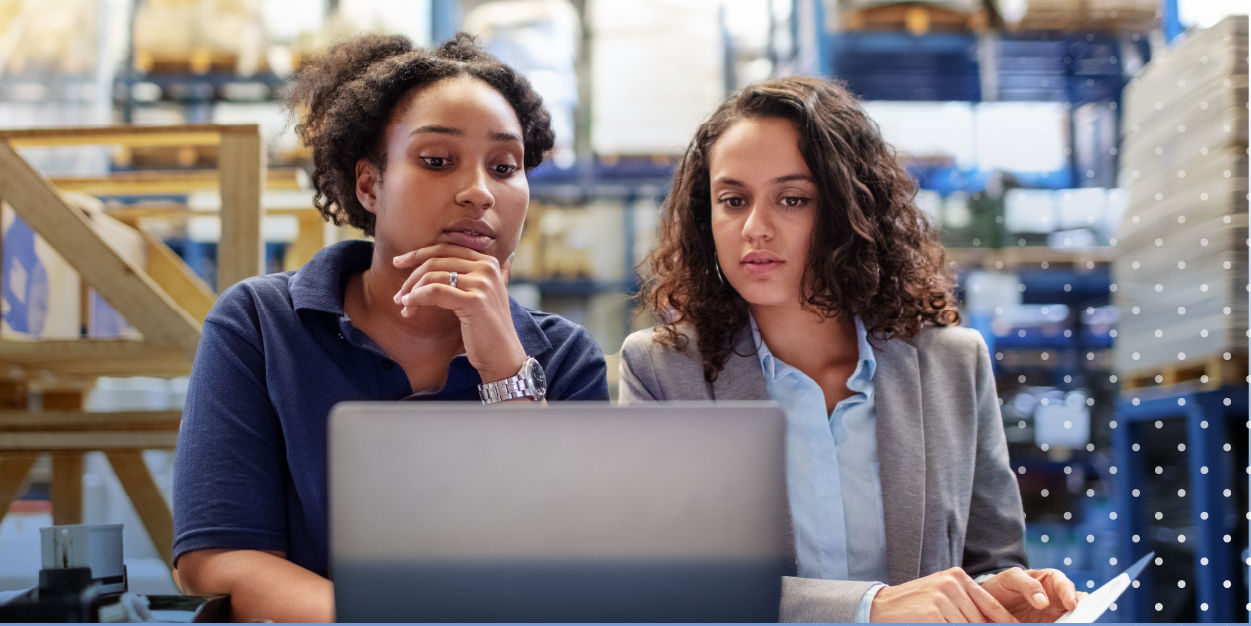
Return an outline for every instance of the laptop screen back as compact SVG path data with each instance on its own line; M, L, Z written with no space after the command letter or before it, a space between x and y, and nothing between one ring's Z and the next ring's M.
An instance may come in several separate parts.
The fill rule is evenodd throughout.
M413 403L350 403L338 405L331 415L330 466L332 572L339 621L776 621L781 579L789 554L784 481L784 416L774 404L670 405L622 408L590 404L566 404L546 408Z

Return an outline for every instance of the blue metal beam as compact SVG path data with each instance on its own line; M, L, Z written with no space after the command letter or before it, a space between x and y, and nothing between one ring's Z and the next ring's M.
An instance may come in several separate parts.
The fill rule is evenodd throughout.
M1147 390L1126 392L1116 411L1117 427L1112 433L1118 476L1115 487L1120 531L1120 559L1127 563L1150 550L1151 541L1143 503L1151 476L1146 470L1143 454L1132 449L1134 444L1149 436L1145 423L1168 419L1182 419L1186 421L1191 519L1198 537L1186 537L1194 544L1195 622L1244 622L1247 616L1235 591L1241 587L1240 575L1245 570L1239 562L1239 550L1224 541L1226 519L1242 517L1240 512L1231 510L1231 495L1243 468L1227 466L1229 455L1223 448L1229 442L1227 422L1238 423L1247 420L1248 400L1246 386L1232 386L1210 391L1182 391L1172 394L1158 395ZM1151 621L1153 575L1147 574L1140 579L1141 586L1125 602L1128 621Z
M830 35L826 27L826 19L825 3L821 0L813 0L812 5L814 13L813 20L816 37L817 67L818 76L831 77L831 66L829 43Z
M1162 26L1166 41L1171 42L1182 33L1184 29L1180 21L1179 8L1179 0L1162 0Z
M460 28L460 0L431 0L431 44L437 44L453 37Z

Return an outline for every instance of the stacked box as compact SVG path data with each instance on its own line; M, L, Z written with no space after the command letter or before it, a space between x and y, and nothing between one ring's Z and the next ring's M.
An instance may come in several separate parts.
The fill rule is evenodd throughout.
M718 3L671 0L640 0L633 2L598 0L588 3L591 37L592 88L591 129L593 150L600 155L646 155L682 153L698 125L725 96L724 45Z
M88 75L96 70L99 52L98 37L99 3L89 0L62 0L52 9L47 3L34 0L7 0L0 9L0 51L0 71L11 74L25 74L46 77L59 74L76 75Z
M1229 17L1210 29L1190 32L1186 39L1160 53L1125 89L1121 182L1126 189L1129 207L1122 218L1113 267L1114 301L1121 311L1115 366L1129 374L1190 365L1198 361L1245 354L1247 343L1248 72L1247 16Z
M627 200L616 198L596 198L583 200L571 205L532 200L511 268L511 277L523 281L538 281L588 279L605 283L627 281L655 246L656 230L660 211L657 199L642 189L638 198ZM632 250L625 247L632 242Z

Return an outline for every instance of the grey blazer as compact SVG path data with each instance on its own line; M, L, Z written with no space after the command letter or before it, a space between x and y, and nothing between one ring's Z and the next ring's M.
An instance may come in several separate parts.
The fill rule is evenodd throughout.
M1010 467L988 350L977 331L951 327L928 327L912 340L890 340L875 348L876 425L886 540L887 584L899 584L955 566L974 576L1026 564L1023 508L1016 479ZM652 330L639 331L627 337L622 347L620 370L620 404L650 401L768 400L767 388L749 327L734 337L735 350L714 384L705 382L692 327L682 329L691 340L683 352L660 343ZM787 577L783 579L781 621L851 622L861 597L875 583Z

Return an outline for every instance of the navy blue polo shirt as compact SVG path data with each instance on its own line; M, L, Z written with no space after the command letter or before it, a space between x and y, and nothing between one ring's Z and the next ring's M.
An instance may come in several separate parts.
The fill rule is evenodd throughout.
M443 390L413 395L406 373L347 318L342 304L347 279L369 267L373 244L363 241L344 241L325 248L299 270L250 278L225 290L206 319L193 368L176 449L173 486L174 556L201 549L253 549L285 552L289 560L323 576L328 572L327 479L327 416L334 403L352 400L479 400L476 386L483 381L464 355L453 358ZM609 400L603 352L585 329L557 315L529 310L511 300L512 319L525 353L540 361L548 380L550 400Z

